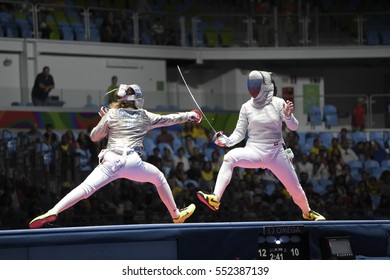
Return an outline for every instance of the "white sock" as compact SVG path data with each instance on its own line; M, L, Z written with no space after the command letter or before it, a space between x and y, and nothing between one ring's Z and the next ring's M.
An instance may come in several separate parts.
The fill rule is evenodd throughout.
M173 220L179 217L180 213L180 212L177 207L175 202L170 188L167 182L165 182L160 186L156 187L161 200L165 205L169 212Z

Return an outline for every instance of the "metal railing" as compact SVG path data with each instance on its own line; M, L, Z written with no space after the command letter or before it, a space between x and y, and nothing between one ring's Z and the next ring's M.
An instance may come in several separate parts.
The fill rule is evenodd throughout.
M101 35L104 21L107 15L112 12L114 21L123 37L128 38L114 41L110 43L146 44L151 45L158 44L153 39L153 25L158 18L164 26L165 36L172 37L166 45L202 47L240 47L257 46L261 47L302 46L320 46L369 45L390 44L390 24L388 20L390 13L322 13L314 7L307 7L305 12L300 11L294 14L281 14L275 6L269 14L243 14L240 10L235 13L182 14L184 13L155 11L139 14L135 11L126 9L120 9L39 3L34 5L30 3L15 1L0 1L12 6L12 10L4 12L10 15L0 15L2 37L13 37L102 42ZM27 24L21 25L22 14L27 14ZM43 36L45 29L49 34Z

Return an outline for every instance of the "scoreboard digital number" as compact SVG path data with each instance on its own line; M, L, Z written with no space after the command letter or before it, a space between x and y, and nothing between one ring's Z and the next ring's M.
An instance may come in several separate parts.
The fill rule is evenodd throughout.
M309 243L308 236L308 230L304 226L296 225L288 225L286 226L267 226L263 228L262 232L259 233L258 240L258 259L265 260L306 260L310 259Z

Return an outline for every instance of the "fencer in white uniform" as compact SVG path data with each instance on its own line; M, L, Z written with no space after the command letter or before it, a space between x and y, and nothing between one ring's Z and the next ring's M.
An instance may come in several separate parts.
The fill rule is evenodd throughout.
M155 166L142 160L141 155L143 148L143 140L148 131L155 128L183 123L189 121L196 123L201 122L202 116L199 110L163 115L152 113L142 108L144 99L141 89L137 84L128 85L122 84L117 91L118 102L113 102L108 109L102 107L99 112L101 119L90 133L91 140L97 142L108 136L108 142L106 148L99 153L99 164L82 183L70 192L46 213L32 220L29 225L30 228L39 228L47 223L55 221L60 213L82 200L89 197L98 190L112 181L123 178L139 182L149 182L155 186L162 201L170 213L174 223L181 223L191 216L195 209L194 203L179 211L176 205L171 190L163 173Z
M309 220L325 220L324 217L310 208L306 195L300 183L291 160L293 156L291 149L286 149L282 133L283 121L290 130L297 130L299 123L293 114L294 107L292 101L286 101L279 97L275 96L275 83L272 77L273 74L265 71L255 71L250 72L247 84L251 99L242 105L236 126L232 134L228 137L219 131L215 136L215 143L222 147L232 147L245 139L248 135L245 147L238 147L234 148L225 154L223 162L218 174L213 194L207 194L201 191L197 193L198 198L212 210L218 210L224 192L231 179L234 167L269 169L279 180L286 188L295 203L302 211L303 218Z

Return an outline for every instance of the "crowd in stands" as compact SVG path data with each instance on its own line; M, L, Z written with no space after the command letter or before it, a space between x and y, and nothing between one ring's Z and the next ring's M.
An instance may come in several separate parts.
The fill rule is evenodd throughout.
M261 169L248 169L236 168L219 212L212 212L197 201L196 192L200 190L208 192L212 190L226 150L215 145L212 139L213 134L202 126L187 123L182 125L150 131L145 140L145 150L141 156L161 169L167 178L179 207L185 207L184 203L194 203L199 206L189 222L285 221L301 219L301 214L282 185L270 171ZM76 133L71 130L59 134L52 125L48 124L42 133L35 125L28 131L18 133L15 147L11 149L3 129L3 136L1 149L0 210L0 229L12 229L27 228L29 220L45 211L78 184L98 164L97 155L100 150L105 147L106 141L94 143L89 138L89 130ZM311 137L310 132L306 132L306 137L313 139L313 144L308 150L302 149L300 138L304 135L284 129L286 145L294 151L294 165L310 203L329 220L378 220L390 218L390 167L381 166L379 172L363 168L352 172L351 161L358 161L362 163L372 160L380 164L390 161L388 150L374 141L354 143L348 136L350 132L344 127L332 140L327 147L316 137ZM171 223L169 215L161 202L153 185L121 179L111 183L92 196L63 213L53 226L76 226L155 223ZM54 186L50 180L53 176L56 180Z

